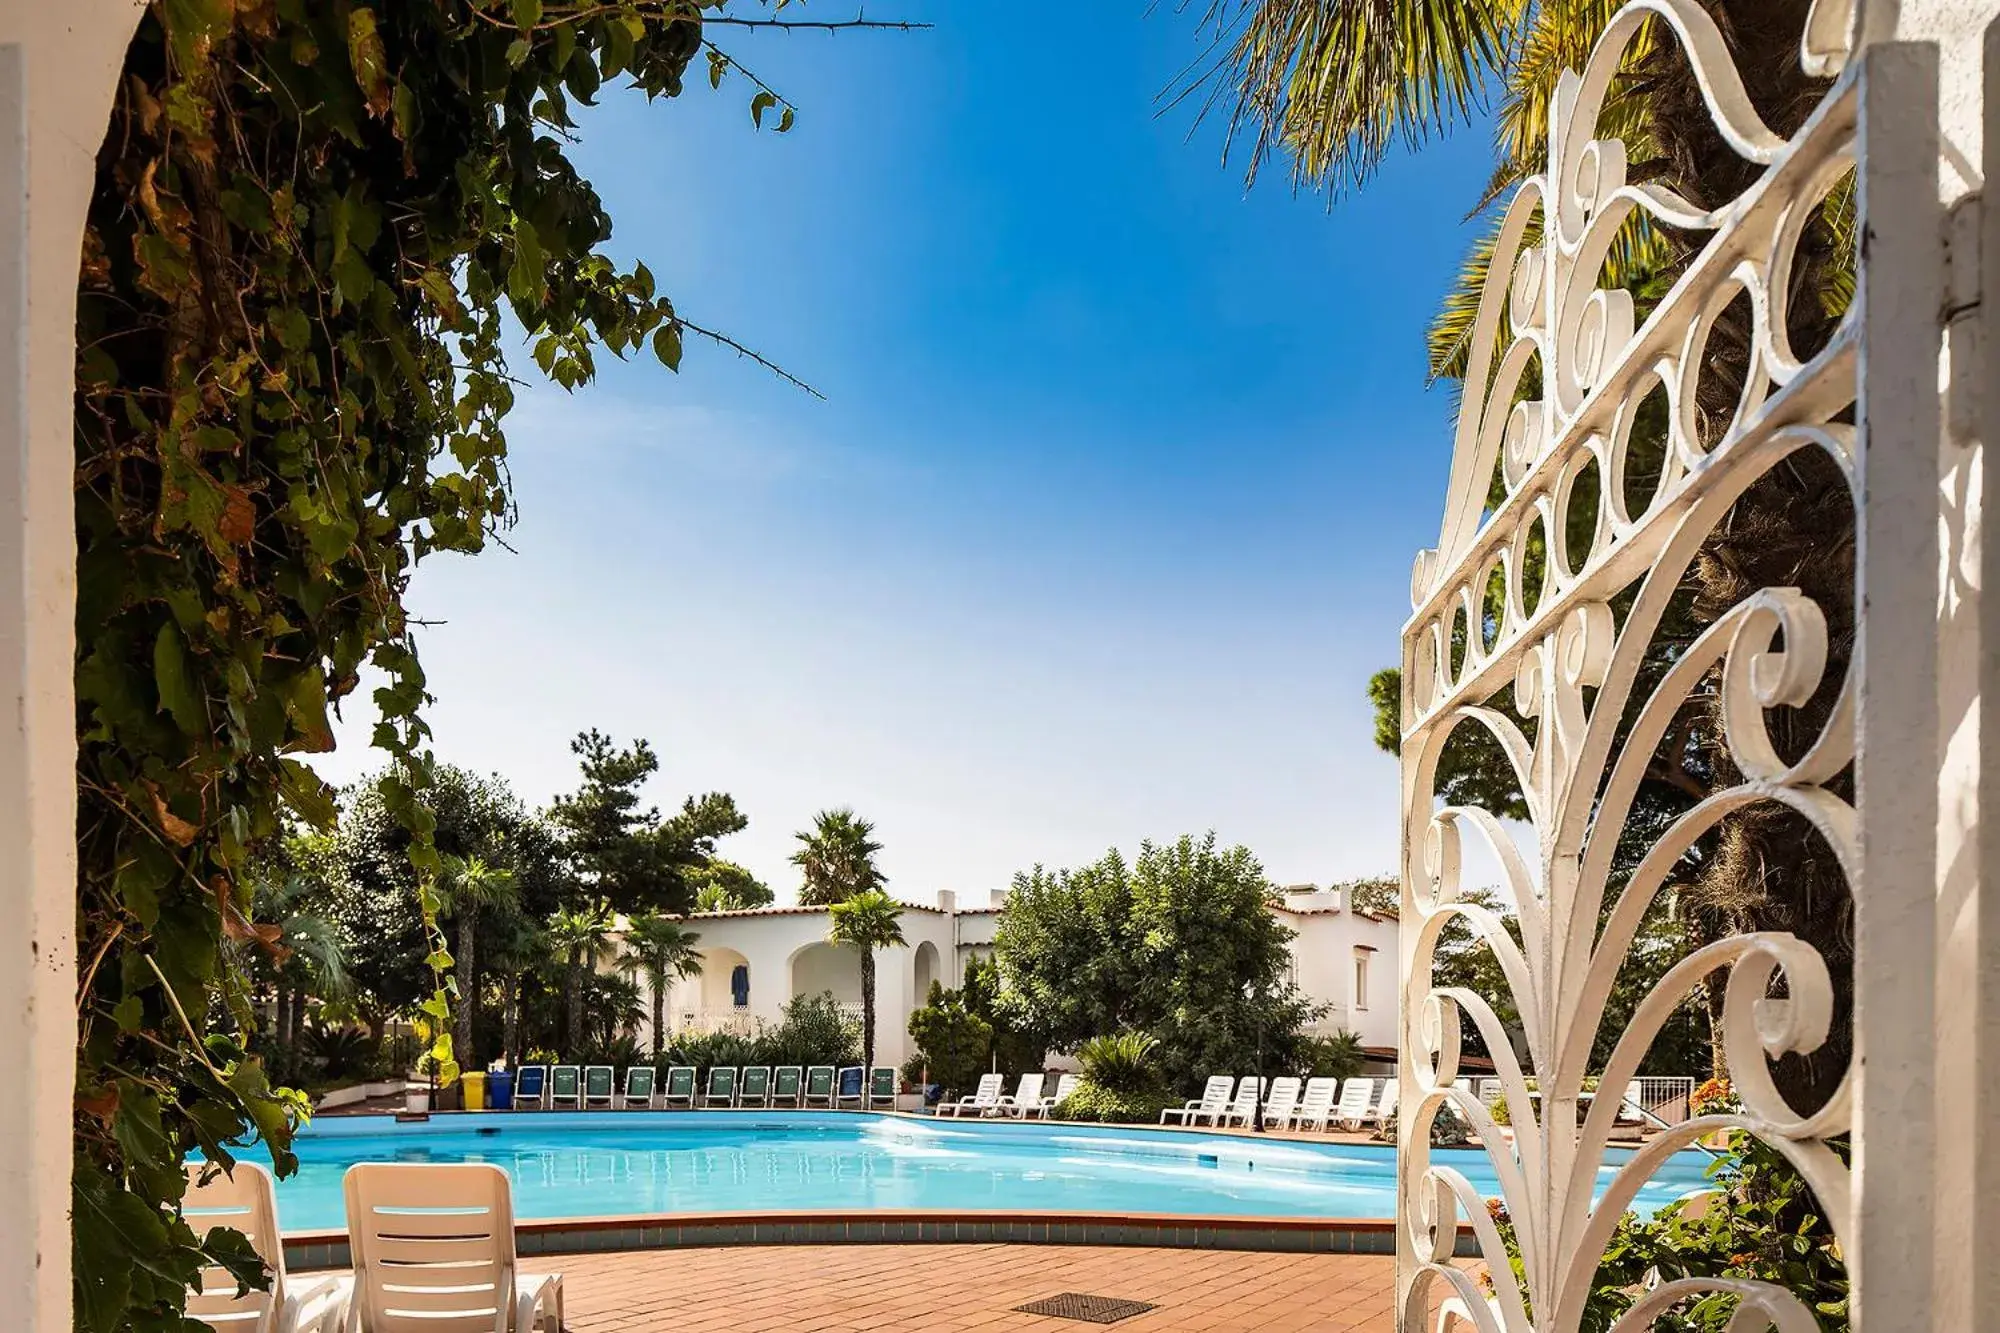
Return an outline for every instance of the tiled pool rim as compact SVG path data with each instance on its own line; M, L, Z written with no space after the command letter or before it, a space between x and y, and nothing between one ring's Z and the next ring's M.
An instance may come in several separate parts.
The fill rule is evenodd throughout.
M812 1211L677 1213L516 1220L517 1252L523 1256L702 1247L865 1244L975 1244L988 1243L1187 1248L1300 1253L1395 1254L1395 1222L1385 1218L1263 1217L1044 1211L872 1210L867 1213ZM345 1229L286 1231L284 1241L288 1268L317 1269L351 1266ZM686 1114L748 1120L756 1111L730 1110L673 1113L619 1111L518 1113L535 1118L549 1114L577 1124L651 1114ZM455 1122L489 1121L494 1112L432 1112L421 1121L399 1123L398 1131L453 1130ZM338 1136L373 1132L387 1116L345 1116L319 1119L314 1130ZM834 1115L857 1114L934 1123L933 1117L878 1110L821 1112ZM1195 1128L1174 1131L1258 1141L1249 1130ZM1477 1255L1476 1239L1463 1233L1456 1244L1459 1255ZM1116 1130L1113 1126L1065 1125L1088 1132ZM1272 1135L1263 1142L1285 1142L1289 1136ZM982 1121L994 1128L1007 1122Z
M761 1213L675 1214L516 1220L517 1251L521 1256L726 1246L878 1244L1030 1244L1185 1248L1304 1253L1394 1254L1395 1222L1382 1219L1207 1217L1049 1212L1006 1213L884 1209L866 1215L813 1211ZM351 1266L345 1230L286 1232L284 1239L287 1268L309 1270ZM1457 1251L1462 1255L1477 1254L1475 1238L1461 1234Z

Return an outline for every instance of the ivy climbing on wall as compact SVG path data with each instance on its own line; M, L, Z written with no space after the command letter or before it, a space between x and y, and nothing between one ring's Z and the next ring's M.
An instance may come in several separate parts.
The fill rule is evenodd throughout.
M154 0L129 50L98 172L81 261L75 415L78 588L79 1020L74 1176L75 1299L79 1329L183 1330L186 1287L209 1262L263 1284L257 1259L233 1232L202 1242L180 1216L184 1158L226 1163L250 1144L284 1174L304 1099L271 1086L236 1034L253 1029L246 986L224 963L224 946L285 950L278 928L252 920L244 860L288 818L325 827L335 814L329 791L302 758L333 747L329 711L377 669L375 744L394 759L380 794L411 830L437 991L428 1001L436 1066L450 1078L451 960L437 926L428 835L426 689L403 600L415 565L432 552L478 552L513 515L503 425L517 385L504 354L523 333L541 374L569 389L590 380L597 355L645 353L678 370L685 338L715 335L684 320L646 267L606 256L612 219L568 158L576 110L616 80L656 99L677 96L694 61L715 84L740 68L711 33L780 23L784 0L737 17L719 0ZM794 108L745 71L760 128L791 129Z

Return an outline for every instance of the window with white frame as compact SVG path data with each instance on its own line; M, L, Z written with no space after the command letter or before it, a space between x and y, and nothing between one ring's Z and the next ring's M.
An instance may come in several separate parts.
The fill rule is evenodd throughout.
M1357 947L1354 952L1353 961L1353 1009L1364 1010L1368 1009L1369 977L1369 961L1372 950L1365 947Z

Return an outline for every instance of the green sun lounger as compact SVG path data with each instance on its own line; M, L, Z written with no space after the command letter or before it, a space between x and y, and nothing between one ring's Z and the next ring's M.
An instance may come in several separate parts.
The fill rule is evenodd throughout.
M616 1105L616 1072L614 1067L606 1065L586 1066L583 1071L583 1108L588 1109L598 1108L609 1109Z
M893 1110L898 1089L898 1071L893 1067L875 1067L870 1082L868 1104L870 1108L886 1105Z
M817 1106L828 1109L832 1106L836 1072L833 1066L813 1066L806 1071L803 1105L808 1108Z
M651 1109L657 1072L652 1066L635 1066L627 1068L622 1104L626 1109Z
M737 1105L767 1106L770 1100L771 1072L769 1067L744 1067L741 1074Z
M801 1105L802 1068L797 1066L786 1066L775 1069L773 1089L770 1100L772 1106L787 1105L795 1107Z
M668 1071L663 1103L666 1108L692 1109L695 1103L697 1068L690 1066L671 1066Z
M703 1098L703 1107L724 1106L734 1106L736 1099L738 1072L735 1068L718 1066L710 1069L707 1085Z
M577 1109L581 1106L580 1085L580 1067L573 1065L561 1065L551 1068L549 1083L549 1109Z

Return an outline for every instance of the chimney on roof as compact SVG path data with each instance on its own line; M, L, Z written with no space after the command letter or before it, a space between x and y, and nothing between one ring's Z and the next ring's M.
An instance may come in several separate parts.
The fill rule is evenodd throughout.
M1003 908L1011 893L1011 889L994 889L989 891L989 906L994 909Z
M956 905L957 899L955 891L949 890L939 890L937 894L937 904L940 911L948 915L956 913Z
M1324 912L1338 910L1341 905L1341 895L1337 886L1321 890L1311 883L1286 886L1283 891L1283 902L1286 909L1298 912Z

